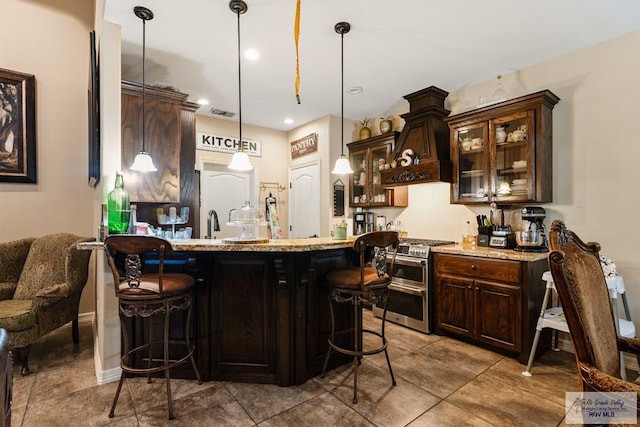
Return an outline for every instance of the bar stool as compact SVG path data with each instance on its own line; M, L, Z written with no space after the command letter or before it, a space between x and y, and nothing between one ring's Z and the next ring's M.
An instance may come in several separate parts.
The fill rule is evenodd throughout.
M387 349L387 341L385 334L386 309L388 293L388 286L392 280L391 276L399 242L397 231L378 231L364 234L356 239L353 246L354 251L359 254L359 266L350 268L332 271L327 274L327 279L329 283L329 301L331 320L331 333L328 339L329 348L325 358L321 377L324 377L331 351L334 350L340 353L353 356L353 372L354 376L353 403L357 404L357 369L362 357L384 352L394 387L396 384ZM353 307L353 317L354 327L341 333L353 332L353 348L347 348L336 344L334 303L351 303ZM382 306L384 310L380 332L363 328L361 321L362 302L366 302ZM373 349L364 349L362 342L362 333L372 334L380 338L380 345ZM390 248L392 252L391 260L387 262L387 252ZM367 259L372 256L371 262Z
M105 252L113 274L115 291L119 304L119 313L124 344L124 349L120 364L122 372L109 415L112 419L126 374L146 375L150 384L152 373L164 372L166 383L169 420L174 418L174 413L170 381L170 369L188 360L192 363L199 385L202 381L194 357L194 350L189 340L192 309L192 298L190 292L195 284L195 280L191 275L180 273L164 273L164 261L173 253L170 241L152 236L132 235L110 235L105 240ZM129 330L131 318L138 318L148 323L148 341L131 348ZM169 336L171 312L186 311L183 340L172 340ZM158 273L143 273L141 253L154 251L158 258ZM153 315L163 315L163 337L154 340ZM184 354L178 359L169 359L169 346L184 346ZM133 360L138 353L143 362L146 358L146 367L137 367ZM124 269L117 268L116 259L124 262ZM154 357L154 351L161 353L161 357Z
M539 319L537 323L536 330L526 370L521 374L525 376L532 376L531 371L537 347L542 329L551 327L554 331L554 342L553 351L559 351L558 344L558 331L570 333L561 306L547 308L552 292L556 292L555 285L550 271L545 271L542 276L542 280L546 282L546 287ZM611 299L614 318L618 320L615 324L618 335L631 338L636 336L635 327L631 319L622 276L617 276L606 277L607 286ZM620 318L618 314L618 295L621 295L625 312L626 319ZM620 359L621 375L622 379L626 380L626 373L623 354L624 353L620 352Z

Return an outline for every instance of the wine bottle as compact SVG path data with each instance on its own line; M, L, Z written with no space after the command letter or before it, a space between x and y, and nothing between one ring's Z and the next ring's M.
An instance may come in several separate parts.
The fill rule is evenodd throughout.
M128 193L124 187L123 178L122 174L116 171L116 178L114 188L109 194L107 200L108 222L108 230L109 234L125 234L128 232L130 219L130 201Z

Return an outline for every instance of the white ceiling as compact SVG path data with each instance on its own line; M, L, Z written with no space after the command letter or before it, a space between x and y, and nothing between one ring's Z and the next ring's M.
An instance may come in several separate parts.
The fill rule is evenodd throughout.
M365 90L359 95L345 94L345 117L356 120L380 115L405 103L402 96L432 85L450 91L506 73L640 29L640 2L633 0L430 0L301 0L300 43L301 105L295 101L295 55L293 31L296 0L247 0L248 12L241 16L241 49L257 49L261 56L258 61L242 61L242 98L243 122L286 131L328 114L340 116L340 35L333 30L337 22L348 21L352 30L344 36L345 66L344 87L360 86ZM208 114L211 107L238 113L237 19L225 0L106 0L105 19L122 26L122 79L142 81L142 21L133 14L133 7L138 5L150 8L156 17L146 24L146 83L162 82L190 95L189 100L205 97L211 101L197 113ZM283 124L284 117L293 117L293 124Z

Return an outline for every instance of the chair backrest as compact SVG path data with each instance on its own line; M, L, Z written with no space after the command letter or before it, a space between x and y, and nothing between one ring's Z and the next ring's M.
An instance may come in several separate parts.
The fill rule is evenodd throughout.
M397 231L376 231L374 232L366 233L359 236L354 242L353 249L360 257L360 266L363 267L370 262L372 267L376 268L379 277L386 275L390 277L394 269L395 260L399 243L399 236ZM391 260L387 262L387 253L388 248L392 249ZM365 274L363 268L361 268L361 278L360 282L363 283ZM370 261L367 257L372 257Z
M57 233L36 238L31 244L14 294L13 299L33 299L40 290L53 285L67 283L73 292L81 292L88 278L88 265L91 251L80 250L76 248L77 243L95 240L94 238L82 237L68 233Z
M130 288L138 288L143 271L141 254L148 252L154 252L158 258L158 278L159 295L163 294L164 259L170 257L173 252L171 244L168 240L153 236L137 235L109 235L105 240L104 245L109 265L112 271L115 286L116 296L120 293L119 284L126 282ZM122 260L117 260L122 262L120 269L116 260L119 255L123 255Z
M617 337L611 303L599 257L600 245L595 242L585 243L574 233L566 228L562 221L555 220L551 228L549 241L551 252L549 256L550 268L570 332L577 360L594 367L607 374L620 378L620 367Z

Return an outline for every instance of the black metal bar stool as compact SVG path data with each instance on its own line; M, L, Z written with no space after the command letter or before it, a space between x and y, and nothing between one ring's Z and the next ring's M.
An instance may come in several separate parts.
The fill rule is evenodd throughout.
M361 235L354 242L354 251L359 254L359 266L333 271L327 274L327 279L329 283L329 301L331 317L331 334L328 340L329 348L326 355L321 376L324 376L332 349L346 355L353 355L353 369L354 379L353 404L357 404L357 369L362 356L377 354L384 351L393 385L396 385L387 349L387 341L385 335L386 309L388 293L388 286L392 280L391 276L399 242L398 233L394 231L379 231ZM336 344L334 303L349 303L353 304L354 328L343 332L353 332L353 348L342 347ZM383 307L384 312L380 332L363 328L361 321L361 314L362 302L367 302ZM380 337L380 346L373 349L365 349L361 340L363 332ZM392 250L391 257L387 260L388 250Z
M105 250L114 278L114 287L119 303L119 313L124 344L124 350L120 364L122 372L109 416L114 417L115 409L126 374L146 375L150 384L152 373L164 372L166 382L169 420L174 419L170 380L170 369L190 359L199 384L202 380L194 359L194 349L189 342L192 307L191 291L195 284L195 280L191 275L180 273L164 273L164 261L173 253L170 241L152 236L124 235L112 235L105 238ZM130 318L146 319L149 326L149 337L144 343L131 347L128 322ZM172 340L169 336L171 313L181 310L186 311L186 320L184 326L184 340ZM143 273L141 253L154 251L158 258L158 273ZM152 317L158 314L164 316L163 335L161 339L154 339ZM176 359L169 359L169 346L182 346L186 350ZM146 367L139 367L133 362L138 354L144 359L146 352ZM116 259L124 263L124 268L118 269ZM154 357L154 350L161 353L161 357Z

